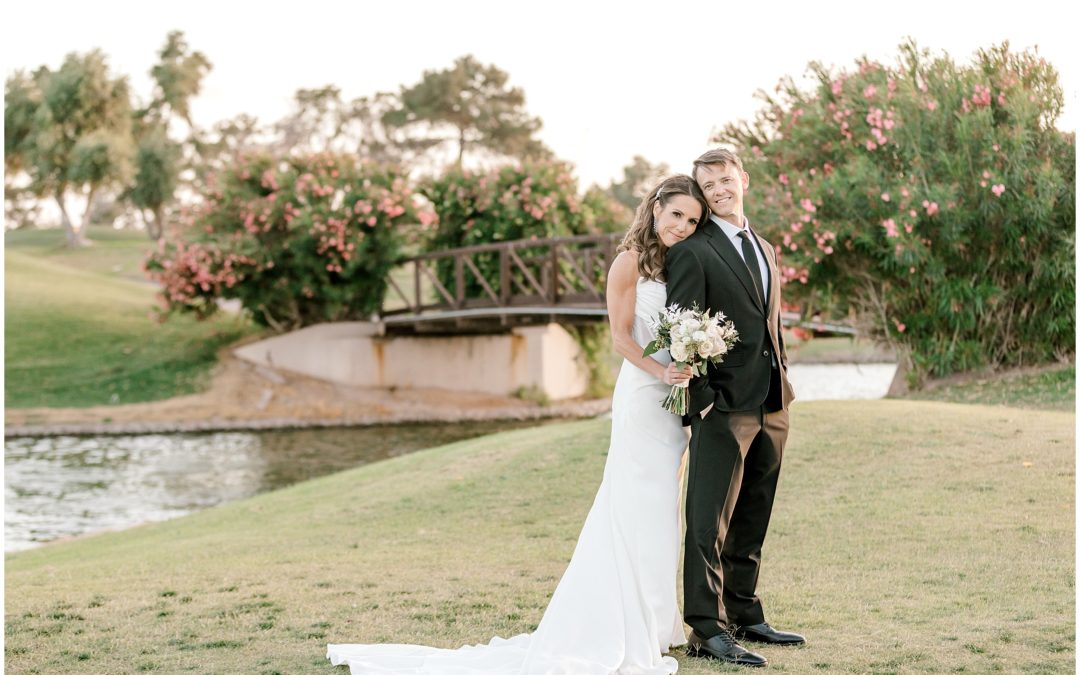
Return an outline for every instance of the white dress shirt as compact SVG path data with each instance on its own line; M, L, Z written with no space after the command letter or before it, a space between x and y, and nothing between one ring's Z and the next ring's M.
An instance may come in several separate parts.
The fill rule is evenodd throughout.
M765 299L769 298L770 278L768 266L755 233L750 229L749 224L744 216L743 221L743 227L739 227L711 214L710 219L728 236L739 256L745 259L743 254L742 239L739 235L745 230L749 234L760 272L762 281L765 287L763 291Z

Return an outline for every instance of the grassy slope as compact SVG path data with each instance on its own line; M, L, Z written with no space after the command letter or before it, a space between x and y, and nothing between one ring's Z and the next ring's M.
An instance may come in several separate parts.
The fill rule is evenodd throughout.
M102 234L92 249L73 251L56 247L52 232L14 232L5 236L5 405L11 407L44 406L86 406L113 402L126 403L166 398L196 390L203 375L215 361L217 349L252 330L233 316L200 323L186 317L174 317L161 326L149 319L155 292L153 285L125 277L136 275L147 242L133 240L132 235Z
M601 476L609 423L593 420L494 435L400 457L168 522L43 548L7 557L7 665L9 672L332 672L323 659L326 641L401 642L454 646L534 628L564 567ZM1074 414L930 402L878 401L797 404L760 587L770 620L779 627L803 630L811 642L805 649L762 649L780 672L1073 672L1074 654ZM684 674L737 671L686 659L679 653Z

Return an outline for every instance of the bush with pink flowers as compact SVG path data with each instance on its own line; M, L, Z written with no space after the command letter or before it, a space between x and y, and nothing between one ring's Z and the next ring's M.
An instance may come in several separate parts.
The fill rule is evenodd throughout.
M420 219L405 178L391 169L361 163L349 156L322 154L304 157L249 156L210 180L200 205L184 211L180 228L145 261L148 274L162 285L162 318L174 311L192 312L203 318L216 310L218 299L238 299L255 322L282 331L321 322L365 319L378 310L386 291L388 273L401 256L403 227Z
M523 239L532 239L600 233L621 230L628 226L629 213L601 191L594 189L579 197L577 182L566 163L554 161L533 161L480 172L453 168L422 186L420 190L433 205L438 221L427 242L429 251ZM498 254L476 254L472 260L498 292ZM439 277L448 288L454 288L453 265L444 264L439 267ZM466 278L466 297L480 297L483 293L480 284L471 275Z
M1006 44L979 52L971 65L961 65L907 43L893 67L862 59L854 70L833 70L816 63L809 65L817 86L807 91L785 78L751 124L729 125L713 139L736 147L751 177L746 213L777 244L788 296L801 302L805 311L854 319L865 333L893 345L912 368L909 381L987 366L1030 364L1074 356L1075 135L1055 128L1064 101L1056 70L1035 52L1014 52Z

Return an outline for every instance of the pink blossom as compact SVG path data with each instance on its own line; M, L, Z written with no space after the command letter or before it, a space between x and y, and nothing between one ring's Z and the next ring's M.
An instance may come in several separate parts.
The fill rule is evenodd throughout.
M866 143L866 147L868 151L872 151L876 150L878 146L871 140L867 140Z
M892 238L899 236L896 224L894 220L890 218L882 222L882 225L885 229L887 237Z
M788 176L785 174L781 173L778 178L779 182L784 185L787 185L789 181Z
M812 213L817 211L816 207L810 199L805 198L800 201L801 207L805 210Z
M872 98L876 95L876 91L877 91L875 86L871 84L864 88L863 94L867 98Z
M903 333L906 329L906 325L898 320L894 319L894 324L898 332Z
M928 110L932 111L936 110L937 106L937 102L933 100L929 100L926 105Z
M987 187L988 184L986 180L982 180L981 182L980 180L980 186L983 187Z
M1000 147L998 144L994 144L992 147L995 153L1000 151Z
M882 192L880 196L883 201L887 202L891 201L891 197L890 193L886 192Z
M961 108L964 113L966 113L970 111L970 106L968 100L966 98L962 100Z
M842 93L842 89L844 80L841 78L836 80L831 83L831 90L833 94L838 96Z
M998 103L1000 106L1004 106L1006 101L1004 93L999 93L998 97L997 98Z
M918 214L916 210L912 209L910 210L909 211L909 216L913 218L916 218Z
M922 205L926 211L928 216L931 216L937 213L939 209L937 202L931 202L928 200L923 200Z
M1003 194L1005 190L1005 186L1002 184L995 184L991 189L994 194L999 197Z
M990 178L991 176L990 172L985 170L984 170L982 174L982 177L986 179Z

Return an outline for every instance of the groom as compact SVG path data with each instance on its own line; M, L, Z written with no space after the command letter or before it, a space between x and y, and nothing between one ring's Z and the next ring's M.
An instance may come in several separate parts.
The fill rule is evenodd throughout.
M765 622L762 604L756 592L763 543L769 523L788 427L788 407L794 395L787 381L787 362L780 322L780 283L773 247L753 231L743 212L743 197L750 180L735 152L714 148L695 160L692 174L705 196L712 214L693 234L666 253L667 303L724 313L734 324L740 338L722 362L690 382L687 421L691 427L684 569L684 619L692 628L687 654L751 666L765 666L766 658L742 647L736 640L788 645L805 643L801 635L777 631Z

